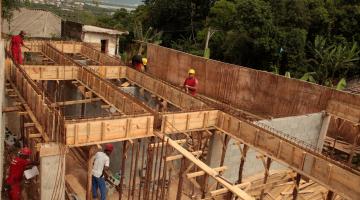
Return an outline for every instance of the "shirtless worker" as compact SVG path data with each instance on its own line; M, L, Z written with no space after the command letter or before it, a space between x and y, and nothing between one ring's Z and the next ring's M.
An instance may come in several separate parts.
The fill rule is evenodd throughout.
M21 46L23 46L28 49L30 50L30 48L25 45L24 46L23 40L25 35L26 35L25 31L20 31L19 35L12 36L10 45L11 51L11 52L13 59L16 64L22 64L23 62L21 48Z

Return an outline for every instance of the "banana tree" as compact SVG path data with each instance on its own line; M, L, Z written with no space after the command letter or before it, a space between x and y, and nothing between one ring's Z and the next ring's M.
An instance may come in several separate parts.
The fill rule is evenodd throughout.
M312 73L307 75L307 76L311 75L316 83L323 85L331 86L332 82L337 79L341 77L346 77L348 71L356 66L356 62L360 61L359 53L360 51L357 43L349 44L338 44L340 45L330 44L332 45L327 44L327 40L323 37L317 36L315 39L314 45L310 45L310 49L313 57L307 61L311 69Z

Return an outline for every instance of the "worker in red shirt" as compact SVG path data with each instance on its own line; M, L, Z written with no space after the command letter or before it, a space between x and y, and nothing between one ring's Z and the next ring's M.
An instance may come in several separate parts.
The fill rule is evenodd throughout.
M29 148L25 147L20 150L19 155L12 159L9 170L9 174L6 180L5 181L5 187L8 192L8 196L10 200L20 200L21 198L21 182L23 177L24 171L30 167L33 163L29 160L30 154L31 156L31 151Z
M190 69L188 72L189 76L185 79L183 86L184 87L186 92L189 93L194 96L195 94L196 96L197 84L198 86L198 81L195 76L195 71L194 69Z
M23 62L21 48L21 46L23 46L28 49L30 50L30 48L25 45L24 44L23 42L24 36L27 34L23 31L22 31L18 34L20 35L12 36L10 45L11 51L12 56L15 63L18 64L22 64Z

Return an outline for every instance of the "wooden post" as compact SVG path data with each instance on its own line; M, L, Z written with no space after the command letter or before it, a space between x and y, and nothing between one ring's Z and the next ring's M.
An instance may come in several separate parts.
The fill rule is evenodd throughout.
M229 140L230 140L230 138L226 133L224 138L222 152L220 163L220 166L223 166L224 164L226 152ZM221 188L220 187L220 183L218 181L216 188L217 189ZM219 173L220 175L222 174L220 173Z
M352 144L350 152L349 157L347 164L351 167L352 165L353 155L354 157L356 146L357 148L357 143L360 136L359 130L360 132L360 126L357 125L356 129L357 128L358 135L354 138L353 144Z
M186 168L185 164L186 166L186 158L182 158L181 160L181 164L179 172L179 177L178 186L176 200L181 200L182 195L183 183L183 177L184 179L183 172L184 172Z
M271 160L272 161L270 157L267 157L266 163L265 166L265 172L264 177L263 184L266 184L267 182L268 177L269 173L269 169L271 164ZM264 190L266 189L262 189L260 196L260 198L258 199L262 200L264 196Z
M243 170L246 158L247 153L249 148L245 143L242 149L242 154L240 163L239 172L238 179L237 183L239 184L242 183Z
M334 192L329 190L327 194L326 200L333 200L334 198Z
M301 174L297 173L295 182L295 186L293 190L293 200L297 200L298 195L299 191L299 186L301 179Z
M128 143L127 141L124 141L122 145L123 150L121 160L122 160L121 163L121 174L119 188L119 200L123 199L122 198L123 184L125 176L124 170L125 171L126 158Z
M88 157L88 161L87 165L88 167L87 182L86 199L92 200L92 172L93 164L95 157L95 155L98 149L97 150L97 146L92 146L89 151Z

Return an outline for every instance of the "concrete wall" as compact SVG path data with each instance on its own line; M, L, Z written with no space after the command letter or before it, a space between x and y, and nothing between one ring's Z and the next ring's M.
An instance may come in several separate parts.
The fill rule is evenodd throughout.
M324 114L322 113L315 113L313 114L282 118L260 121L260 122L265 124L305 142L314 146L315 147L319 144L319 140L324 141L325 134L319 138L321 127L322 129ZM228 168L223 174L225 178L234 183L238 180L238 176L241 154L239 147L234 139L230 139L226 151L224 163ZM264 167L261 159L256 158L257 155L262 155L252 149L248 150L244 166L243 173L243 178L247 178L260 173L264 173ZM224 136L219 134L215 134L212 139L210 144L208 160L207 163L212 167L219 167L221 158ZM273 161L269 170L277 170L286 169L286 166L277 162Z
M108 40L108 52L106 52L110 55L117 55L116 48L118 41L117 37L115 35L111 35L98 33L94 33L86 32L83 36L83 40L84 42L101 44L101 40Z
M225 178L235 184L238 179L239 167L240 166L241 154L239 147L234 139L230 139L227 147L225 156L224 165L229 168L222 174ZM243 179L248 178L255 175L260 173L264 173L264 167L261 159L256 158L257 155L261 155L254 150L250 148L247 153L246 159L243 170ZM209 152L211 156L208 157L208 163L210 167L219 167L220 165L222 150L223 142L222 144L223 136L216 133L211 141L210 147L211 147ZM286 169L286 167L277 162L272 162L270 170L275 170ZM243 145L240 146L243 147Z
M311 145L315 147L317 146L319 140L319 136L322 125L324 114L322 113L316 113L312 114L298 116L281 118L269 120L263 120L259 122L275 128L275 129L292 136Z

